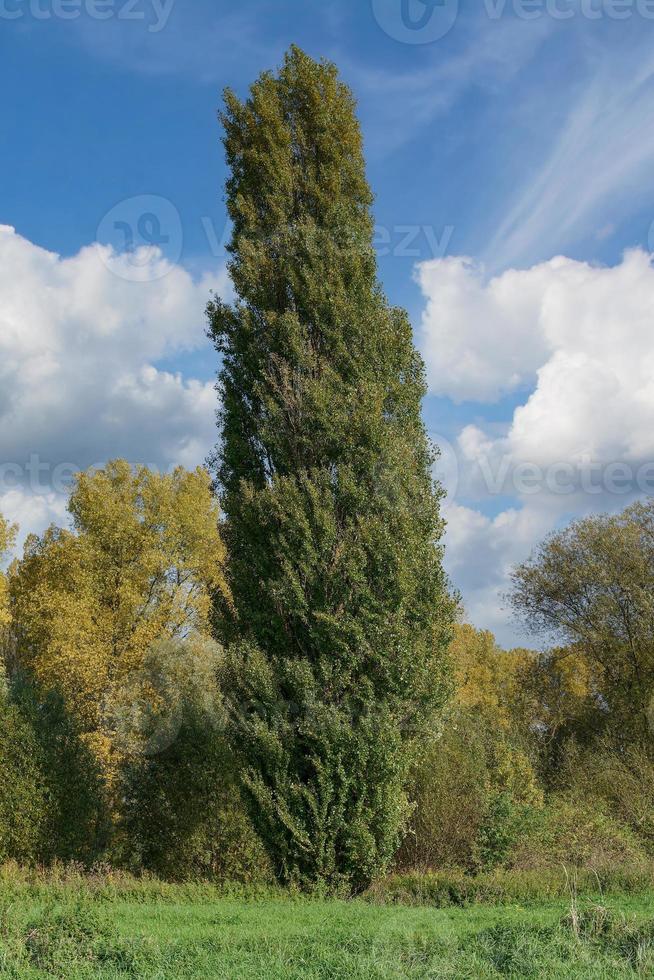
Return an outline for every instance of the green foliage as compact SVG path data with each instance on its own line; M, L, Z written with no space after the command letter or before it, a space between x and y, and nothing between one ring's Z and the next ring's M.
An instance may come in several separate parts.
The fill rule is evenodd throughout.
M425 747L414 770L409 793L415 807L407 835L396 859L397 868L423 870L454 867L473 868L477 860L477 846L486 807L488 769L483 740L474 722L462 728L451 725L446 726L443 736Z
M84 741L78 726L66 711L62 698L56 693L41 690L33 680L18 674L11 686L11 697L29 728L46 800L38 857L41 862L77 860L88 865L104 854L109 840L109 817L105 788L97 761Z
M611 740L603 739L588 747L581 747L573 742L567 745L558 776L560 786L565 788L573 799L588 806L596 806L610 813L614 819L622 822L640 839L650 852L654 852L654 761L650 752L638 745L624 747L615 745Z
M415 806L408 834L397 857L397 867L404 870L460 867L469 870L492 867L508 858L512 847L528 824L532 812L542 806L542 797L536 782L534 772L525 753L506 733L496 728L480 713L466 709L458 709L447 715L442 735L424 748L414 768L410 794Z
M3 776L0 798L0 860L12 859L22 861L80 860L89 862L98 856L106 842L105 806L97 766L63 709L60 699L53 695L42 695L23 678L17 678L8 693L0 697L0 766Z
M265 881L269 873L266 856L242 804L233 760L225 736L225 720L217 678L222 664L222 652L216 644L197 638L185 641L161 641L151 648L140 671L116 698L116 738L130 758L123 774L123 818L119 838L123 859L136 868L143 867L173 880L197 878L236 881Z
M16 705L11 702L6 694L0 694L0 771L1 775L0 794L0 862L10 858L21 861L28 861L37 857L41 846L46 818L46 788L40 763L40 754L38 742L32 729Z
M214 880L230 882L264 882L271 877L266 855L240 799L240 789L225 741L216 734L184 724L174 744L159 755L142 759L128 767L125 782L127 796L123 829L126 858L134 867L147 869L169 880Z
M536 870L542 868L559 868L563 866L585 868L603 876L624 869L651 868L651 862L642 842L632 830L608 811L598 800L591 797L584 799L562 795L550 797L548 804L540 813L535 815L522 838L518 841L510 856L511 867L527 870Z
M479 863L483 869L493 868L505 862L511 853L512 849L524 831L532 811L524 803L519 804L509 790L496 790L488 794L485 803L485 807L476 845Z
M580 671L589 675L590 688L606 728L624 745L637 741L642 745L652 745L651 708L654 692L654 501L631 506L619 516L600 516L584 519L549 537L530 560L517 568L514 572L512 602L516 611L533 631L556 637L569 645L568 656L576 660Z
M530 731L531 709L526 712L517 691L523 691L525 671L530 671L534 656L524 651L508 653L499 649L490 633L457 624L449 651L453 682L452 698L441 720L441 728L424 741L413 767L409 794L414 806L409 832L398 855L396 866L402 870L463 867L469 871L493 867L505 861L529 822L531 813L542 807L543 799L534 764L533 737Z
M235 617L218 617L220 634L230 644L226 691L233 718L233 744L243 757L243 784L258 828L281 880L360 887L385 867L392 856L407 812L402 792L408 747L442 694L442 657L451 611L441 564L439 494L431 479L432 452L420 417L425 375L405 312L389 307L377 282L370 200L353 97L330 64L317 63L293 47L278 75L262 74L244 104L228 91L223 119L230 175L226 200L233 227L231 271L239 299L233 308L216 300L209 305L210 332L224 360L220 377L222 438L216 461L223 505Z

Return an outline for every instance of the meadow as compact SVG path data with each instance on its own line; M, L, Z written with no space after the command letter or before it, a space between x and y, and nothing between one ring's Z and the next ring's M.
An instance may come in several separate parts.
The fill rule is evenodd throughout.
M596 894L480 904L452 890L445 908L426 903L429 889L411 905L395 903L393 894L372 893L352 900L322 899L264 890L229 894L209 885L169 885L127 878L57 877L50 874L46 879L5 877L0 887L0 976L16 978L118 978L123 977L162 978L346 978L416 977L471 978L520 977L612 978L654 976L654 892L638 894Z

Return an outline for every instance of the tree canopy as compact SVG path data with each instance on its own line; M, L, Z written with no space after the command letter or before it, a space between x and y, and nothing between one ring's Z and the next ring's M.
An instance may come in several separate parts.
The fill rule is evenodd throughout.
M598 708L615 734L652 741L652 700L654 696L654 500L633 505L617 516L600 515L581 520L547 538L530 560L519 566L513 576L512 604L528 629L567 645L566 655L578 675L584 677L594 692Z
M213 592L226 592L223 568L224 550L218 527L218 512L206 471L187 472L181 469L165 476L118 460L95 472L78 475L70 497L71 531L52 527L41 537L32 536L26 541L24 557L10 576L11 605L17 624L17 660L45 688L58 691L99 757L109 764L114 748L110 725L113 694L123 689L128 676L141 670L151 645L161 639L208 633Z
M354 99L333 66L291 48L278 75L266 72L255 82L245 103L228 90L222 119L230 173L226 200L233 227L230 269L239 299L233 307L216 300L209 307L211 333L223 359L220 377L222 438L216 459L230 557L229 580L237 616L223 630L233 666L227 680L238 729L235 744L245 755L244 780L258 827L283 880L364 883L391 859L407 809L403 793L406 746L442 693L441 666L452 611L442 568L440 493L432 478L433 453L420 416L425 374L406 313L389 305L377 281L371 202Z
M0 630L7 626L10 622L9 601L8 585L6 576L0 566ZM12 545L14 540L16 529L7 522L0 513L0 563L3 561Z

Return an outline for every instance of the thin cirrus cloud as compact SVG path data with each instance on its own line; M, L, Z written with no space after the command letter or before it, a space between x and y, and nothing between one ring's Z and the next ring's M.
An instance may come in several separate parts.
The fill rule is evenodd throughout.
M525 167L517 191L502 202L505 214L481 255L488 268L496 272L516 265L523 267L531 262L563 252L591 235L600 240L613 231L613 221L627 217L642 205L645 195L654 196L654 132L650 124L654 108L654 62L648 29L645 44L629 35L630 44L592 45L579 44L579 57L586 64L585 77L571 95L570 104L558 129L550 133L537 168ZM645 222L640 240L647 237L648 226Z
M416 137L439 138L439 131L432 128L435 119L445 116L457 108L461 100L472 92L482 92L491 96L499 91L509 91L517 76L535 57L542 46L553 34L555 24L546 17L534 23L507 18L498 20L482 17L473 23L457 24L456 48L443 56L444 48L437 44L432 46L420 66L411 70L389 72L386 67L355 62L344 52L338 52L337 60L360 95L367 125L367 143L375 155L385 155L396 151L411 139ZM462 128L461 139L466 136Z
M204 307L211 291L224 292L228 283L222 271L195 281L182 267L169 264L156 248L136 256L114 254L110 247L93 243L69 258L41 249L6 226L0 228L0 510L28 530L39 530L51 519L60 519L63 504L54 484L71 472L120 456L166 469L176 464L192 466L202 463L215 438L216 396L213 385L158 368L157 362L207 346L207 357L213 357L204 335Z

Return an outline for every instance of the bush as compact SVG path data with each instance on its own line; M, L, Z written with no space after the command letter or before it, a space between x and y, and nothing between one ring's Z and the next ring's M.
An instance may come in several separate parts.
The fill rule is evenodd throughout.
M217 675L221 667L222 648L198 637L191 641L164 641L153 645L134 685L125 689L117 700L119 728L115 737L129 755L122 776L123 810L117 844L117 857L133 868L144 868L174 880L197 878L226 881L266 881L269 874L268 860L242 805L234 764L224 736L224 721Z
M127 863L137 869L141 867L172 880L202 879L228 881L266 881L270 873L264 850L242 806L238 787L225 743L216 732L185 724L173 745L157 756L135 759L125 774L125 812L121 836Z
M82 860L90 864L105 843L105 811L100 782L94 761L65 714L60 699L53 695L41 695L23 678L18 678L7 693L0 695L0 770L2 777L0 796L0 861L11 859L22 861Z
M601 876L622 869L651 867L651 862L642 843L630 828L619 822L592 800L584 802L569 796L552 797L549 804L533 822L529 831L520 839L510 856L510 866L517 869L533 870L564 865L594 870Z
M47 789L43 774L41 751L34 732L15 704L11 703L7 695L0 693L0 771L1 775L0 792L0 862L10 859L28 861L38 857L47 819Z
M616 819L626 824L650 851L654 851L654 760L645 747L634 744L618 748L604 738L589 749L583 749L572 743L567 746L559 779L561 785L566 788L575 799L590 802L595 801Z
M469 870L493 867L502 862L529 822L531 814L543 804L530 762L519 746L513 744L502 731L496 730L474 711L458 710L449 717L442 737L433 741L424 751L414 771L410 795L414 802L415 808L409 831L396 859L396 870L426 870L459 867Z
M80 861L89 866L104 853L108 843L110 827L104 785L96 758L81 737L77 727L65 710L62 699L54 692L42 692L24 677L18 677L12 686L11 697L29 728L36 751L47 803L42 824L42 835L38 851L39 861Z

